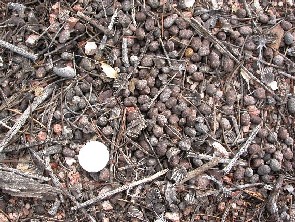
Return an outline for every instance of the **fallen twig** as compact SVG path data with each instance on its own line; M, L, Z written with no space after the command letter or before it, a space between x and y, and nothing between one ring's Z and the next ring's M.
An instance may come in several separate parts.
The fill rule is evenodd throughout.
M38 56L29 52L22 48L14 45L5 41L1 40L0 41L0 46L4 48L8 49L20 55L24 56L24 57L32 60L33 61L37 60Z
M153 175L149 177L145 178L141 180L136 181L132 183L125 185L122 186L113 190L100 194L96 197L82 203L75 207L70 208L73 210L76 210L90 205L106 198L118 193L132 188L141 184L149 182L167 173L168 171L168 169L163 169L165 170L160 171Z
M105 33L100 43L100 45L98 51L98 55L102 55L102 52L105 47L107 41L108 35ZM111 21L108 27L108 32L110 33L113 28L115 21L115 20L117 16L117 8L114 12L113 17L112 15Z
M278 71L278 73L288 78L295 80L295 76L293 76L287 73L282 71Z
M159 38L160 43L162 47L164 53L167 61L170 68L172 68L172 65L168 54L166 50L163 42L161 38Z
M38 153L37 153L32 149L30 149L31 152L37 161L41 166L43 168L47 171L52 180L53 184L58 188L77 206L79 204L75 197L67 190L64 188L59 180L59 179L54 173L49 163L42 160L42 159ZM96 221L90 214L89 215L85 209L81 209L81 210L85 216L87 216L90 220L90 221L94 222ZM61 194L60 198L63 202L63 198Z
M196 169L189 172L188 173L186 177L181 181L180 180L180 184L181 184L201 174L215 166L219 164L221 158L220 157L216 157L214 158L207 163L201 166Z
M88 22L90 24L96 28L100 31L107 35L111 34L110 33L109 29L108 29L101 25L93 19L89 17L83 13L79 11L77 12L77 16Z
M0 170L2 171L6 171L10 172L26 177L30 179L36 179L40 181L40 182L49 181L50 181L50 178L48 177L38 176L40 175L34 174L23 172L19 170L13 168L2 166L0 166Z
M127 44L127 38L125 37L123 37L122 42L122 61L125 67L129 67L130 66L129 61L128 51Z
M229 163L223 170L225 174L228 174L239 158L248 148L250 144L254 139L256 135L261 127L261 125L257 125L253 131L251 133L249 137L245 143L236 154L234 157Z
M43 102L50 96L53 91L55 84L49 84L44 90L41 96L38 96L34 98L34 100L30 106L26 109L13 126L6 134L3 140L1 141L0 146L0 153L5 148L14 135L18 134L17 133L24 124L29 117L32 112Z
M249 184L239 185L238 186L230 188L227 189L228 192L232 192L238 190L242 190L253 187L257 186L261 186L265 184L261 183L254 183L252 184L253 183ZM222 191L220 190L213 190L212 192L212 190L207 192L206 193L195 196L198 198L202 198L213 195L215 196L219 194Z
M271 215L276 217L278 212L277 200L279 195L280 190L283 184L284 179L284 175L280 174L276 182L275 186L271 192L268 198L268 200L266 204L266 208L267 210Z
M213 159L215 157L210 155L204 154L195 153L191 152L188 152L188 157L194 157L198 158L202 160L206 160L208 161ZM238 160L237 163L238 165L243 166L248 166L248 163L246 161ZM221 159L220 159L219 163L228 163L232 160L231 159L223 158Z

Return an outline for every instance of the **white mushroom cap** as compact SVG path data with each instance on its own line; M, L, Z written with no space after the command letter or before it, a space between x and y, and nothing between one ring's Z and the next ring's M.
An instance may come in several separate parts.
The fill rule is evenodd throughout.
M80 149L78 157L79 163L83 169L89 172L97 172L103 169L107 164L109 160L109 153L108 149L103 143L96 141L90 141L84 146Z

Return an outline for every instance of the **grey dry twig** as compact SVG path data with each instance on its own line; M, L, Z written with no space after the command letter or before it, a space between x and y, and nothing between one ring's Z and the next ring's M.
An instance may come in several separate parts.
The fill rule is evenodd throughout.
M165 170L162 170L149 177L136 181L126 185L124 185L113 190L100 194L96 197L82 203L75 207L72 207L71 210L76 210L90 205L106 198L111 196L115 194L132 188L141 184L149 182L167 173L168 171L168 169L163 169Z
M32 60L33 61L37 60L38 56L29 52L22 48L14 45L5 41L4 41L0 39L0 47L2 47L10 50L20 55L24 56L24 57Z
M226 173L224 174L228 174L239 158L243 153L245 153L248 148L250 144L253 140L261 127L261 125L257 125L253 131L251 133L248 139L247 140L236 154L232 160L229 163L223 170Z
M53 84L48 85L44 90L41 96L39 96L35 97L31 105L26 109L13 126L6 134L4 138L1 142L0 145L0 153L5 148L14 135L18 134L17 133L24 124L29 117L32 112L43 102L51 95L55 86L54 82Z

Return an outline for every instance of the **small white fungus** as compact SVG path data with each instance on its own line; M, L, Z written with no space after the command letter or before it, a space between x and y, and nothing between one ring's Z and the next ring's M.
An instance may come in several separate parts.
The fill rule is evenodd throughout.
M109 160L109 153L108 149L103 143L96 141L90 141L84 146L80 149L78 157L79 163L83 169L89 172L97 172L103 169L107 164Z

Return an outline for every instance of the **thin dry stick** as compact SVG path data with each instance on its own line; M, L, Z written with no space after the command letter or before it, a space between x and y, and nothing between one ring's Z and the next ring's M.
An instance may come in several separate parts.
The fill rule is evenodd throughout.
M266 208L269 213L275 217L278 212L277 200L279 195L280 190L283 184L284 179L284 175L280 174L277 180L274 188L270 194L268 198L268 200L266 204Z
M24 57L32 60L33 61L37 60L38 56L29 52L22 48L14 45L2 40L0 40L0 46L4 48L8 49L20 55L24 56Z
M77 11L77 16L88 22L90 24L105 34L109 34L111 32L108 29L101 25L96 21L89 17L83 13L79 11L78 13Z
M127 42L127 38L125 37L123 37L122 42L122 60L125 67L129 67L130 66L129 62L128 51Z
M132 10L131 8L132 21L135 27L137 26L135 16L136 13L135 8L135 4L134 0L132 0Z
M98 55L102 55L102 51L105 47L107 40L108 37L106 33L105 33L100 43L100 45L98 51ZM115 20L117 16L117 8L114 12L114 13L111 19L110 23L108 27L108 31L111 32L111 30L112 30L115 23Z
M188 157L194 157L198 158L202 160L206 160L209 161L213 159L214 157L210 155L204 154L198 154L191 152L189 154L188 152ZM232 160L231 159L223 158L221 159L220 159L219 163L228 163ZM244 161L237 161L237 164L241 166L248 166L248 163Z
M217 165L218 165L221 159L220 157L216 157L214 158L207 163L201 166L196 169L189 172L188 173L186 177L181 181L180 180L180 184L181 184L201 174Z
M249 188L251 188L252 187L265 185L262 183L252 183L254 184L249 184L239 185L235 187L230 188L229 187L228 192L232 192L237 190L241 190L245 192L247 192L243 190ZM201 194L196 196L198 199L213 195L215 196L217 195L222 191L218 190L211 190L203 194Z
M287 73L282 71L278 71L278 73L288 78L295 80L295 76L293 76Z
M159 40L161 44L163 50L167 61L170 68L172 68L172 65L168 54L164 46L164 44L161 38L159 38Z
M0 168L1 171L6 171L14 173L28 178L36 179L40 181L50 181L50 178L49 177L45 177L37 175L38 174L33 174L25 172L23 172L19 170L13 168L7 167L6 167L3 165L1 165Z
M261 127L261 125L257 125L253 131L251 133L248 139L247 140L244 144L236 154L232 160L229 163L223 170L226 173L224 174L228 174L237 161L244 152L246 152L246 151L251 143L254 139Z
M24 124L29 117L31 113L32 112L43 102L50 96L53 91L55 84L49 84L44 90L41 96L39 96L35 97L33 102L24 112L13 126L6 134L3 140L1 141L0 146L0 153L5 148L14 135L18 134L17 133Z
M120 187L110 191L100 194L96 197L84 202L79 205L75 207L72 207L71 210L76 210L81 208L86 207L92 204L104 199L113 195L134 187L145 183L150 182L155 179L167 173L168 171L168 169L163 169L165 170L160 171L153 175L149 177L139 180L127 185L124 185Z
M38 154L32 149L30 149L30 150L32 154L40 165L47 171L53 182L55 186L62 190L63 193L68 197L69 197L72 202L77 206L79 204L75 197L66 189L64 188L59 180L59 179L54 173L49 163L43 161L39 154ZM90 219L90 221L94 222L96 221L90 214L89 215L85 209L81 209L82 213ZM61 194L60 198L62 201L63 203L63 197Z

